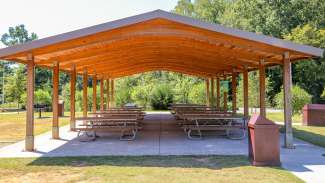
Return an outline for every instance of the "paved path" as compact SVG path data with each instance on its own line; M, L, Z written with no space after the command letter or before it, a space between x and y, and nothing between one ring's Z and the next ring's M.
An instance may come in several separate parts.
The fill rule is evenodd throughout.
M4 147L0 149L0 157L42 157L85 156L126 155L134 156L143 155L247 155L247 139L241 140L232 140L222 137L208 136L201 140L188 140L186 136L180 128L176 126L176 122L169 113L149 113L146 117L144 124L144 129L140 131L136 141L119 141L119 134L100 134L103 136L94 142L80 142L75 138L77 133L69 131L67 126L60 129L61 140L56 140L50 139L52 133L47 133L36 137L35 142L36 152L23 152L24 141ZM325 149L296 139L295 140L296 149L287 149L281 148L281 158L282 166L292 172L299 177L307 182L325 183L325 159L322 155L325 151Z

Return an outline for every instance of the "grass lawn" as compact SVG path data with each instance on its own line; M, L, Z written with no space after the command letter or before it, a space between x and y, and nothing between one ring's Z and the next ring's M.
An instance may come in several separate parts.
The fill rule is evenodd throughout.
M282 112L270 112L268 113L267 114L267 118L273 121L278 122L283 122L284 120L284 113ZM294 114L292 118L293 123L301 123L302 121L302 115L300 114Z
M302 140L306 141L319 146L325 147L325 127L309 126L304 126L300 125L302 122L302 115L300 114L296 114L292 117L293 123L293 136ZM267 113L267 118L273 121L281 122L285 121L283 119L283 113L278 112L276 113ZM284 129L282 125L281 130L284 133Z
M19 112L19 114L17 113L0 113L0 127L1 131L0 136L0 147L17 141L22 140L25 138L26 120L26 113L24 112ZM37 135L51 130L52 126L52 113L50 112L46 112L42 113L43 118L39 119L38 117L38 113L35 113L35 134ZM60 126L63 126L69 124L69 117L62 117L59 121ZM67 113L66 111L65 115L69 115L68 111Z
M31 158L17 159L1 159L0 164L0 182L59 182L89 182L135 182L148 183L165 182L172 183L177 182L196 183L200 182L209 183L209 182L242 183L267 183L288 182L293 183L302 181L287 171L276 167L257 167L251 166L246 157L242 156L171 156L167 157L159 156L146 156L144 157L87 157L65 158L41 158L35 159Z
M325 127L307 126L299 126L297 125L293 126L293 136L300 139L311 143L322 147L325 147ZM281 130L283 132L284 132L284 128L282 125Z

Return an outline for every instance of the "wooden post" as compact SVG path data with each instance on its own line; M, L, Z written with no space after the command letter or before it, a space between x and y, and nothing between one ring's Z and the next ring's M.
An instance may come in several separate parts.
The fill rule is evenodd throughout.
M215 106L215 99L214 92L215 88L214 90L215 87L214 86L215 82L214 84L214 79L215 78L211 77L211 106Z
M227 112L228 108L227 110L227 92L224 92L224 107L223 105L224 112Z
M232 111L235 115L237 108L237 100L236 102L237 98L237 94L236 96L237 89L236 86L237 88L237 73L233 71L232 74Z
M207 77L206 82L206 104L209 108L210 106L210 96L209 87L210 89L209 84L209 80Z
M71 72L70 77L71 75L70 84L70 130L74 130L76 126L75 125L75 94L76 78L76 67L74 64L71 69Z
M284 140L286 149L287 148L294 148L293 142L292 125L292 118L291 93L292 82L291 65L289 52L285 52L283 60L283 78L284 98L284 110L285 130L285 138Z
M220 79L221 78L217 77L216 82L216 106L217 110L220 110Z
M247 120L249 116L249 111L248 96L248 73L247 66L244 67L243 78L243 95L244 101L243 99L244 103L244 116Z
M96 73L93 77L93 85L92 83L93 87L93 103L92 108L93 106L93 112L95 113L97 110L97 78Z
M114 79L111 79L111 105L109 106L114 107L115 107L115 98L114 93L115 95L114 86L115 88L114 83Z
M111 108L110 107L110 88L109 90L110 86L110 80L108 79L106 79L106 89L107 101L106 106L107 104L107 109Z
M34 58L32 54L28 54L27 59L28 60L27 65L27 87L26 85L27 91L26 116L26 127L25 146L25 151L34 151L34 77L35 69L34 62Z
M228 98L227 93L229 92L225 91L224 94L223 98L224 96L223 100L224 106L223 105L224 112L227 112L228 109L226 108L228 107L227 104ZM224 72L224 81L227 81L227 76ZM229 87L227 86L226 90L228 90ZM227 84L228 86L228 83Z
M100 83L100 110L103 111L104 111L104 82L103 78L101 78Z
M82 97L83 103L83 117L87 117L88 109L88 96L87 92L88 84L88 73L86 67L83 72L83 99Z
M52 132L52 138L55 139L59 139L59 102L59 62L57 61L55 61L53 65L53 99L52 103L53 113Z
M264 60L262 60L260 61L259 70L259 78L260 94L260 115L266 117L265 99L265 69Z

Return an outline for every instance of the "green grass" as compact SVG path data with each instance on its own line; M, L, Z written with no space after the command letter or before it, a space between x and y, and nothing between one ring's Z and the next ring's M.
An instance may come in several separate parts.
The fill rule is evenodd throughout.
M302 122L302 115L300 114L296 114L292 117L293 123L293 136L302 140L306 141L319 146L325 147L325 127L311 126L304 126L300 125ZM267 118L273 121L281 122L285 121L283 119L283 113L278 112L276 113L267 113ZM281 131L284 132L284 129L282 125Z
M0 127L1 131L0 136L0 147L3 146L7 145L14 142L22 140L25 138L26 120L26 112L20 112L18 113L0 113ZM42 113L43 118L39 119L38 117L38 113L35 113L35 131L35 135L41 134L45 132L50 131L52 127L52 113L50 112L46 112ZM69 123L69 117L62 117L59 121L60 126L68 125ZM65 115L70 115L66 111Z
M278 122L283 122L284 120L284 113L282 112L273 112L271 113L267 113L267 118L273 121ZM292 118L293 123L301 123L302 121L302 115L300 114L294 114Z
M278 167L257 167L251 166L246 157L242 156L170 156L166 157L162 156L146 156L144 157L86 157L64 158L49 158L1 159L0 164L0 182L59 182L89 182L112 182L116 183L121 182L161 183L159 182L178 183L194 183L201 182L208 183L212 182L231 183L272 183L283 182L298 183L302 181L289 172Z
M17 103L14 102L10 103L0 104L0 110L2 108L13 109L17 109L18 107Z
M298 138L307 142L309 142L315 145L322 146L320 147L325 147L325 127L309 126L301 126L295 125L297 126L293 126L293 133L294 137ZM284 128L282 126L281 131L284 132Z

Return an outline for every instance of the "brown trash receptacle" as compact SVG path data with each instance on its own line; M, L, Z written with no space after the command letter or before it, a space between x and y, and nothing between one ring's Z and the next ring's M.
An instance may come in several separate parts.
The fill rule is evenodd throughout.
M255 114L251 118L248 124L249 142L249 157L251 161L254 166L280 166L280 155L279 132L279 127L278 125L262 116Z
M325 105L321 104L308 104L303 107L303 125L310 126L325 126Z
M64 101L63 100L59 100L58 110L59 116L60 117L64 117Z

